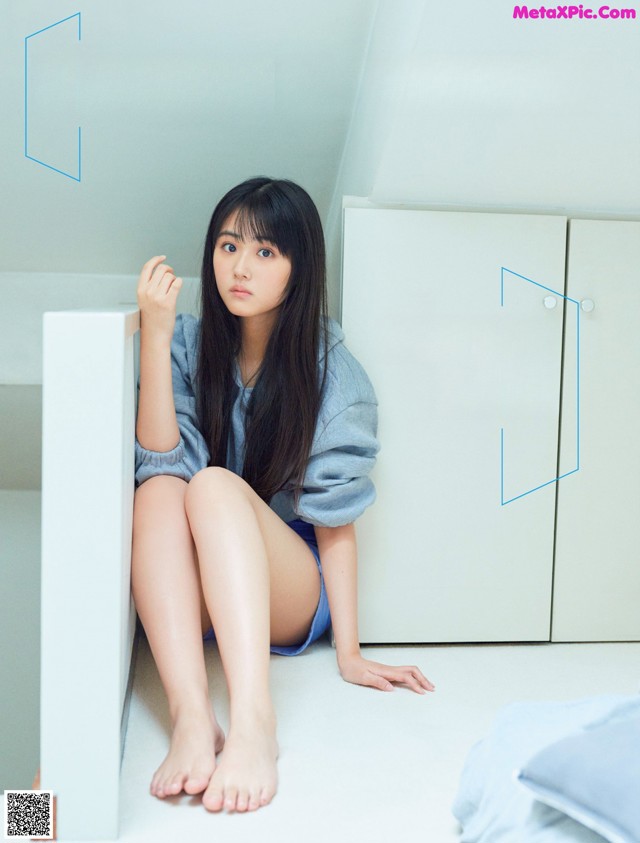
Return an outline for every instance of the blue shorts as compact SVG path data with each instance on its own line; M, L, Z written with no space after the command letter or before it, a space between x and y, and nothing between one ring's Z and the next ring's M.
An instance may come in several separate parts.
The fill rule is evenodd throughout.
M331 623L328 600L325 587L315 533L313 525L298 519L286 523L308 544L313 554L319 569L321 581L321 592L319 602L306 639L301 645L281 646L270 646L270 653L291 656L299 654L327 631ZM203 640L215 640L215 634L212 628L203 636Z

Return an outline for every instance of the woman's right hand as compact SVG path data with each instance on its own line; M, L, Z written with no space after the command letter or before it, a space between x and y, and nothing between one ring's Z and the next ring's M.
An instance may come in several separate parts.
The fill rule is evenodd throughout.
M175 325L177 298L182 285L182 278L174 276L172 267L161 262L167 256L155 256L144 264L139 278L137 290L137 299L141 314L141 327L147 336L151 333L156 337L164 339L170 343L172 339Z

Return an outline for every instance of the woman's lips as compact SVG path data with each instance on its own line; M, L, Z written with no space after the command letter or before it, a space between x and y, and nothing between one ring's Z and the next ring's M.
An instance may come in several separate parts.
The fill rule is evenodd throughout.
M230 292L236 296L243 299L253 294L249 291L244 288L237 286L239 287L232 287Z

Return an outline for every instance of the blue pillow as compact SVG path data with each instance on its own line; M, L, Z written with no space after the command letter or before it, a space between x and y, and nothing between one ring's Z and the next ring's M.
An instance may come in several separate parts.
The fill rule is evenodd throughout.
M640 839L640 698L616 708L607 716L585 726L582 732L564 738L539 751L517 772L517 779L543 803L564 813L613 843L638 843Z
M538 801L531 792L516 781L514 772L522 769L529 759L546 747L572 734L578 733L588 724L604 720L609 721L612 713L632 704L640 705L640 696L611 694L566 701L527 701L511 703L499 709L488 735L472 747L466 760L452 812L463 828L461 843L596 843L606 843L604 838L567 815Z

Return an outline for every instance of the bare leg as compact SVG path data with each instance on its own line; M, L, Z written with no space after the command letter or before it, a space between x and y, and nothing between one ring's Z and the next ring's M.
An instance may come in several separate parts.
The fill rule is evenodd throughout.
M203 628L209 628L210 623L201 593L195 550L184 507L184 500L187 484L181 479L165 475L151 478L136 490L134 502L134 520L132 554L132 589L135 603L147 636L168 700L173 729L169 754L153 776L150 792L161 798L179 793L183 789L190 794L205 791L216 765L215 755L224 745L224 734L214 715L209 698L202 639Z
M319 600L320 580L318 569L309 548L238 476L221 468L207 468L191 479L184 504L198 552L203 590L212 617L230 694L230 729L222 758L203 797L203 803L208 810L252 810L271 801L277 788L276 760L278 755L276 736L276 717L269 690L270 642L285 645L299 643L306 637Z

